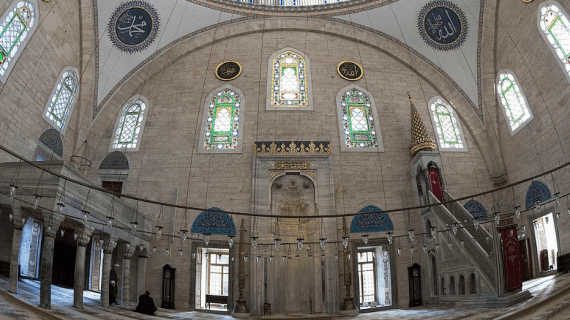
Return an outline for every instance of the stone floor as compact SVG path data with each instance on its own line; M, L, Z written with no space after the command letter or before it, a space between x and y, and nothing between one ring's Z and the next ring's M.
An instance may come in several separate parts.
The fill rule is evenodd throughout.
M228 315L213 314L202 312L184 312L161 309L157 311L156 316L149 316L134 312L132 306L115 306L104 308L99 305L99 293L84 291L84 298L85 310L79 310L72 307L73 301L73 289L52 286L52 310L39 309L39 281L23 279L19 284L19 294L11 294L7 292L8 282L6 278L0 278L0 320L7 319L52 319L56 317L60 319L87 320L103 319L108 320L118 320L137 319L141 320L156 319L207 319L224 320L235 319ZM502 319L531 320L570 320L570 294L559 294L565 289L570 287L570 273L565 275L544 277L524 283L523 289L530 291L534 298L509 308L495 309L437 308L433 307L406 309L393 309L370 313L364 313L352 319L369 320L381 319L394 320L409 319L413 320L430 319L450 320L455 319L481 320ZM351 317L334 317L338 319L351 319Z

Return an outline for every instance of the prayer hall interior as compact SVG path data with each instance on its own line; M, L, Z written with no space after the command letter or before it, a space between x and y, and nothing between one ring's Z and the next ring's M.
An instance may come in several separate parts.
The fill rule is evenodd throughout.
M570 0L0 0L0 317L40 319L148 319L151 313L160 318L367 319L527 319L562 319L570 303L570 91Z

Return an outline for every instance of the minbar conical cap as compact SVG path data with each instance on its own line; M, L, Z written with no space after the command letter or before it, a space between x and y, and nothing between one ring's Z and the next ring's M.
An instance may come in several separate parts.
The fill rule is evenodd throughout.
M421 119L409 94L408 93L410 103L411 111L411 145L410 152L412 155L412 157L416 155L416 153L422 150L431 151L436 150L437 147L433 140L429 136Z

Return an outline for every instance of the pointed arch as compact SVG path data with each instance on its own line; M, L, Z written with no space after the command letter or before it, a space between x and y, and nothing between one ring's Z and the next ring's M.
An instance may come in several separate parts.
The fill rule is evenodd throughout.
M54 129L48 129L40 136L39 141L41 142L45 145L56 154L60 157L63 157L63 143L60 135L58 131Z
M464 207L473 217L478 219L480 221L486 221L488 216L487 217L487 212L485 208L479 201L472 199L465 203Z
M276 52L270 57L268 65L267 96L267 103L266 110L313 110L311 77L310 72L310 63L308 58L304 53L292 48L286 48Z
M376 106L373 96L367 90L355 85L350 85L339 91L336 98L341 148L342 151L384 152L381 131L379 125Z
M352 233L371 232L375 232L390 231L394 230L393 224L388 214L384 212L379 208L375 206L371 205L360 210L359 213L379 212L365 215L358 215L353 218L351 225L350 232Z
M226 235L235 235L236 231L234 223L231 217L227 213L219 212L224 210L217 207L212 207L208 209L214 211L204 211L199 214L192 224L191 233L195 234Z
M38 8L36 0L16 0L8 10L3 14L1 19L0 32L0 82L5 83L15 63L31 37L37 28L38 24L36 20L38 13Z
M540 33L554 55L559 65L562 69L568 81L570 82L570 23L568 14L562 6L557 1L545 1L539 5L539 8L537 14L537 23Z
M104 158L99 167L99 169L123 170L128 170L129 168L129 164L128 160L126 156L123 152L119 151L114 151L109 154Z
M54 87L54 88L43 113L43 118L55 128L60 131L61 134L64 135L68 125L69 119L74 109L79 91L80 80L78 74L78 70L73 67L67 67L60 72L59 80Z
M119 150L130 151L138 151L140 145L140 141L149 109L149 105L148 101L144 96L136 95L129 100L122 109L120 114L117 120L111 141L109 151Z
M515 134L533 119L533 115L525 96L515 75L511 70L505 69L499 71L497 78L497 93L511 136Z
M205 152L228 153L241 153L242 148L244 113L245 98L243 92L239 89L231 85L224 85L213 90L207 97L202 118L202 126L200 140L200 151Z
M551 198L551 194L547 186L541 182L537 181L533 181L530 185L526 195L525 202L526 209L532 208L537 202L541 203Z
M430 119L431 119L435 132L439 149L445 151L467 151L467 147L461 125L451 105L440 96L436 96L431 99L428 104L431 115Z

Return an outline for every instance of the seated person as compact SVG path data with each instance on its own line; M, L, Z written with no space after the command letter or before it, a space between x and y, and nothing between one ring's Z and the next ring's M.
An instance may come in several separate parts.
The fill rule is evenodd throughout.
M150 297L150 293L149 291L145 291L145 293L139 296L139 302L136 308L136 311L139 312L150 315L154 315L154 314L157 310L157 308L154 303L152 298Z

